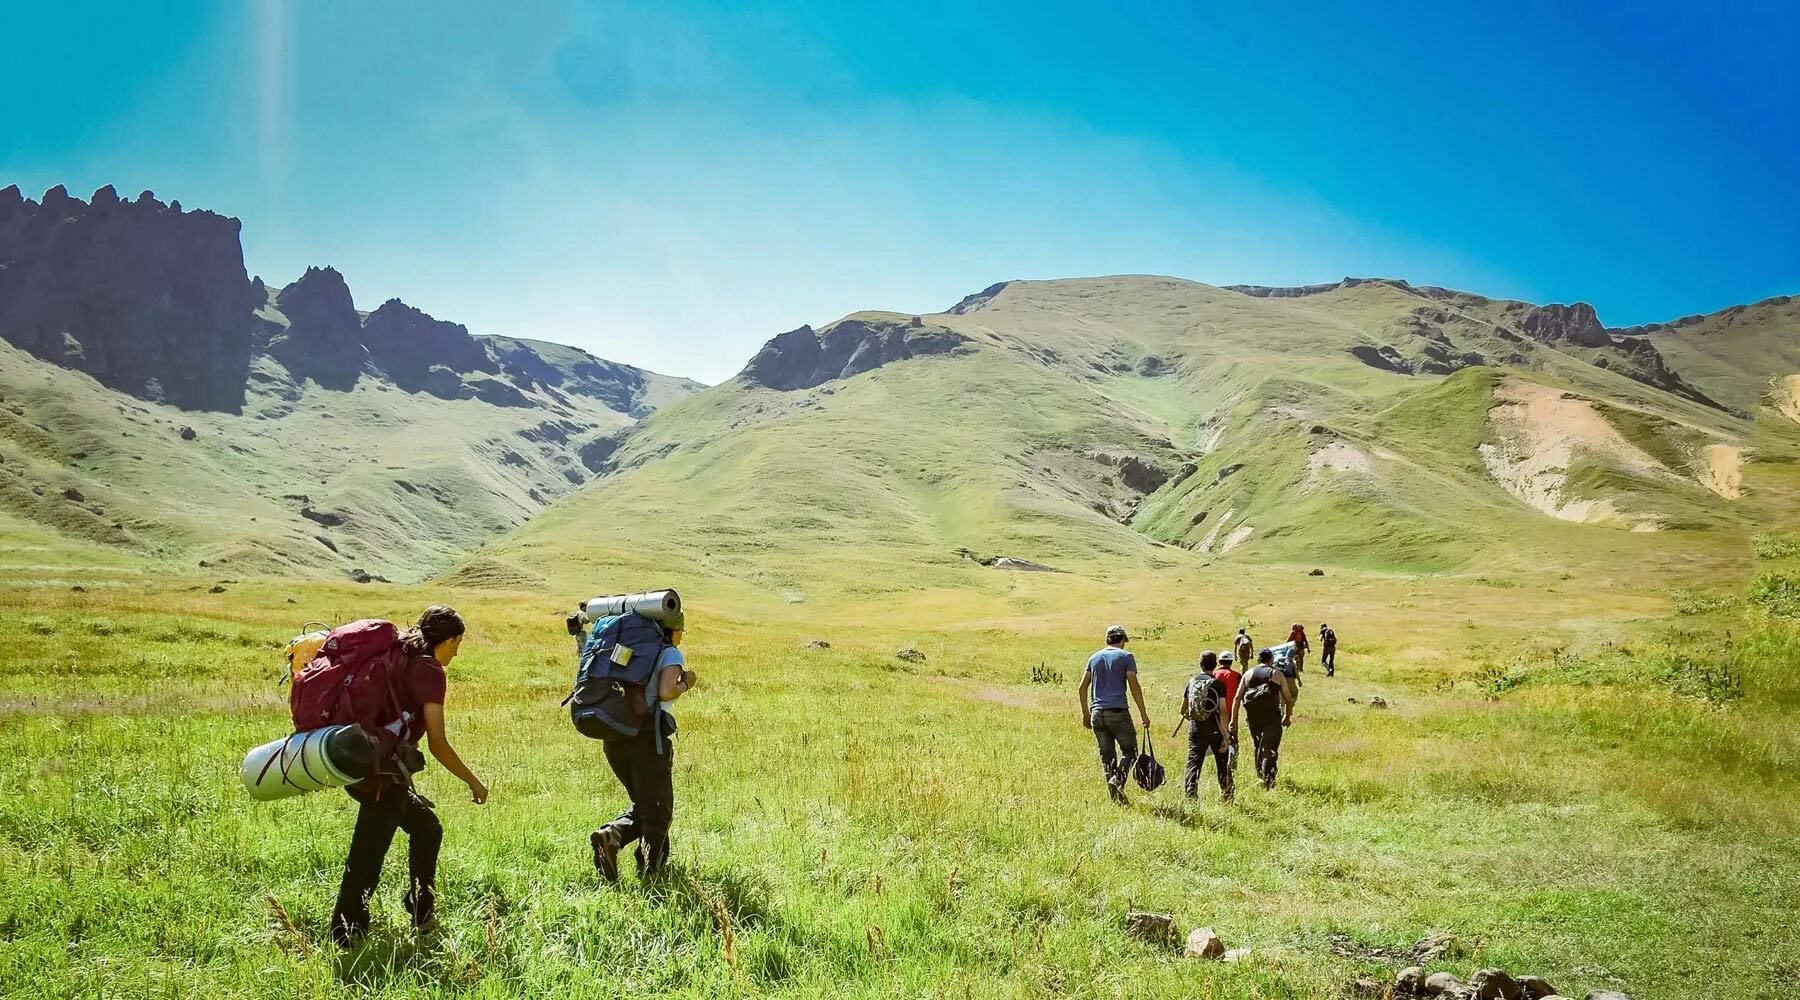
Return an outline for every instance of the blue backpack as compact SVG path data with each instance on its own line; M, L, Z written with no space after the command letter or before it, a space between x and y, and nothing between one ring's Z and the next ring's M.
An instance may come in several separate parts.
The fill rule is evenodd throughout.
M592 631L582 645L572 692L567 700L575 728L585 736L606 741L624 740L636 736L653 721L657 712L656 691L649 685L668 643L660 625L634 611L597 620Z

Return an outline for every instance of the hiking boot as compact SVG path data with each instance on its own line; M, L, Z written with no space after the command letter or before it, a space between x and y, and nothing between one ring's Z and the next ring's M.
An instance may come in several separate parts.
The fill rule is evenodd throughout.
M1128 806L1130 803L1124 792L1122 785L1108 783L1108 789L1109 795L1112 801L1122 806Z
M433 936L439 930L439 920L433 915L420 922L415 923L413 928L416 935L423 938Z
M592 832L590 836L594 866L604 880L616 884L620 878L618 855L622 847L618 832L609 827Z

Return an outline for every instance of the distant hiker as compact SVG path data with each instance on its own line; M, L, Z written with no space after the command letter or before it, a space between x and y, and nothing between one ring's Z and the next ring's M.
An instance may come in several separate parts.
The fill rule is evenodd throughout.
M1227 719L1231 708L1226 684L1214 675L1220 659L1213 651L1205 651L1200 658L1199 670L1184 687L1181 713L1188 727L1188 753L1184 779L1184 792L1188 798L1197 798L1199 778L1208 752L1214 757L1216 775L1222 798L1228 802L1232 797L1232 776L1228 758Z
M1137 738L1128 707L1127 690L1135 702L1143 725L1147 730L1150 722L1138 679L1135 658L1123 648L1129 640L1124 626L1113 625L1105 633L1106 647L1092 655L1086 665L1078 693L1082 711L1082 724L1094 732L1104 776L1112 799L1125 804L1124 786L1137 756Z
M1232 715L1235 720L1241 713L1248 725L1254 749L1258 777L1264 788L1273 788L1277 771L1279 751L1284 728L1291 724L1294 693L1292 683L1282 671L1275 667L1272 650L1260 651L1257 665L1243 673Z
M1334 676L1335 666L1335 655L1337 643L1337 637L1334 630L1327 623L1321 623L1319 629L1322 649L1321 664L1324 668L1327 677Z
M331 923L331 935L341 946L348 947L367 934L370 922L369 902L396 830L404 830L408 836L409 880L403 902L416 929L428 930L435 924L435 873L443 830L431 803L414 788L411 776L425 766L416 741L424 735L434 758L467 786L474 804L486 803L489 790L464 763L446 736L444 706L447 682L445 669L458 653L465 628L462 618L447 606L435 605L424 610L416 625L399 634L397 654L388 661L389 720L382 725L398 735L395 752L377 763L376 774L346 788L360 806Z
M636 842L634 857L639 878L655 878L665 868L670 852L669 834L674 812L673 768L675 720L668 706L697 685L697 674L685 667L685 658L679 647L684 635L684 616L679 613L654 623L664 638L653 669L636 698L643 700L647 691L655 695L645 708L654 715L632 736L605 740L603 745L605 757L631 804L614 819L589 835L594 865L604 879L615 883L619 880L618 854L625 846Z
M1303 625L1299 623L1294 623L1291 628L1288 642L1293 643L1293 653L1292 657L1295 675L1303 672L1305 655L1311 648Z
M1240 628L1233 642L1233 650L1236 662L1246 668L1254 661L1255 648L1251 638L1247 634L1245 628Z

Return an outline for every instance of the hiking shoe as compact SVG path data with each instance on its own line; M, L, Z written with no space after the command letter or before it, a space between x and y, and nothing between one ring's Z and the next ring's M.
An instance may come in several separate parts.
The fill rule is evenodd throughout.
M435 934L439 928L439 921L434 915L414 924L414 933L420 937L429 937Z
M610 828L603 828L593 832L590 836L594 867L607 882L616 883L620 880L618 861L618 854L622 847L618 833Z

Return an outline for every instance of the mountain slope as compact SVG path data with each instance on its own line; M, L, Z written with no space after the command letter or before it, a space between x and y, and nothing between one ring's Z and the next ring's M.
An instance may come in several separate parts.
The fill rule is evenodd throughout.
M1740 446L1754 429L1634 338L1598 327L1587 307L1536 307L1386 281L1351 281L1304 290L1226 289L1155 276L1001 283L931 317L861 312L818 331L805 327L772 339L739 377L662 411L601 449L600 480L494 546L482 558L532 567L572 586L596 564L626 580L670 570L799 602L820 591L877 597L901 589L1006 592L1026 585L980 565L981 558L1008 555L1104 579L1136 567L1247 557L1409 571L1648 559L1675 564L1746 533L1758 514L1717 487L1710 448Z
M245 276L234 220L163 204L147 194L122 203L105 188L86 204L55 188L41 203L22 200L11 187L0 193L0 504L16 527L49 527L68 553L96 544L150 565L202 567L233 573L293 573L417 579L440 569L587 480L580 447L698 389L698 384L597 359L576 349L502 337L479 337L394 299L368 314L358 310L341 274L317 267L282 289Z

